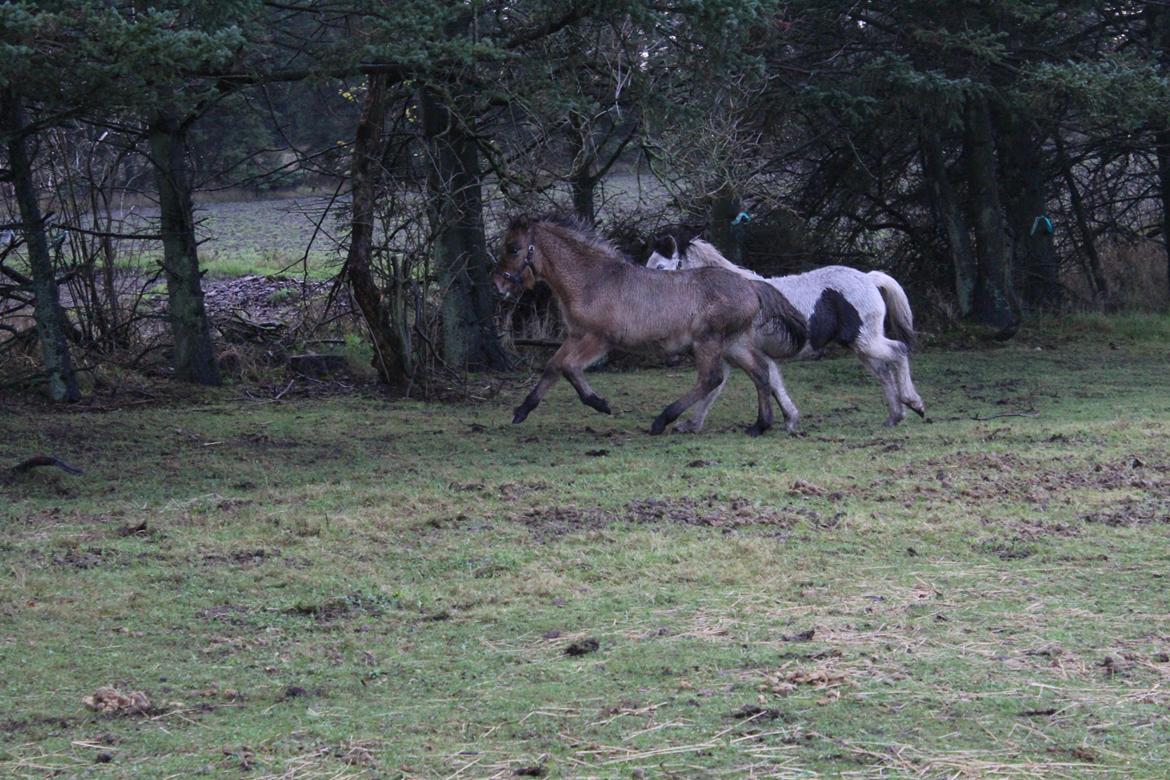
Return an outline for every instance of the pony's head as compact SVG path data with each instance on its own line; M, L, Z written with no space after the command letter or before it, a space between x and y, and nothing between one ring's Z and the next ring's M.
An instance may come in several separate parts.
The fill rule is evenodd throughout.
M519 217L511 221L500 243L500 252L492 276L497 290L503 297L507 298L533 288L537 280L533 260L535 249L533 241L533 225L527 217Z
M655 237L652 243L652 250L645 267L657 270L679 270L683 259L674 235L661 235Z

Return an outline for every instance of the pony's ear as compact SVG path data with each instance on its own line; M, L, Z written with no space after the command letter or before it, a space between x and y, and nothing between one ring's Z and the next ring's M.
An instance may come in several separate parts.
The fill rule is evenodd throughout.
M650 242L650 249L652 253L656 253L665 258L669 258L673 257L677 247L672 236L668 234L656 234Z
M530 217L526 214L519 214L512 217L509 221L508 226L508 230L512 230L527 231L531 225Z

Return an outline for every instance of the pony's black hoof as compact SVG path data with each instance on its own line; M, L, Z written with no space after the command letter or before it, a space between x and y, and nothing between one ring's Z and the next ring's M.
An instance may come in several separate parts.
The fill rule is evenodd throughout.
M914 411L920 418L925 420L926 418L925 412L924 408L911 407L912 411Z
M754 438L763 435L766 429L761 426L757 424L754 424L746 430L747 436Z
M598 396L593 396L585 401L586 404L601 413L608 414L613 414L607 402L602 398Z
M661 435L665 430L667 422L660 417L654 420L649 430L649 435Z
M514 415L512 419L512 423L513 425L522 423L526 419L529 414L529 410L523 407L519 407L514 410Z

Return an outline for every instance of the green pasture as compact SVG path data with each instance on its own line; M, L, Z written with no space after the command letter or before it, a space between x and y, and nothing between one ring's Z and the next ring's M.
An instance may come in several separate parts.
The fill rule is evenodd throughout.
M104 412L57 411L6 402L0 408L0 467L44 451L84 468L83 477L43 468L0 481L0 777L624 777L1164 777L1170 753L1170 408L1166 317L1068 321L993 348L937 339L913 364L930 419L886 430L880 392L851 355L785 367L791 393L803 412L803 434L747 438L741 430L754 419L754 394L744 377L735 378L700 435L647 436L649 420L692 381L686 369L596 372L590 380L616 411L610 418L583 407L562 383L521 427L508 424L527 383L472 378L473 403L390 401L379 396L253 398L233 387L191 401L103 402ZM94 712L82 702L104 686L145 693L150 706Z

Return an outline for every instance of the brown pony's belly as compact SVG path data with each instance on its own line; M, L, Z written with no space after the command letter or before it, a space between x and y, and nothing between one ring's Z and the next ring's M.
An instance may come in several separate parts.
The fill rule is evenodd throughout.
M657 327L655 323L638 323L623 329L612 329L609 340L616 347L629 351L643 353L672 355L687 351L693 346L694 338L689 328L667 327Z

